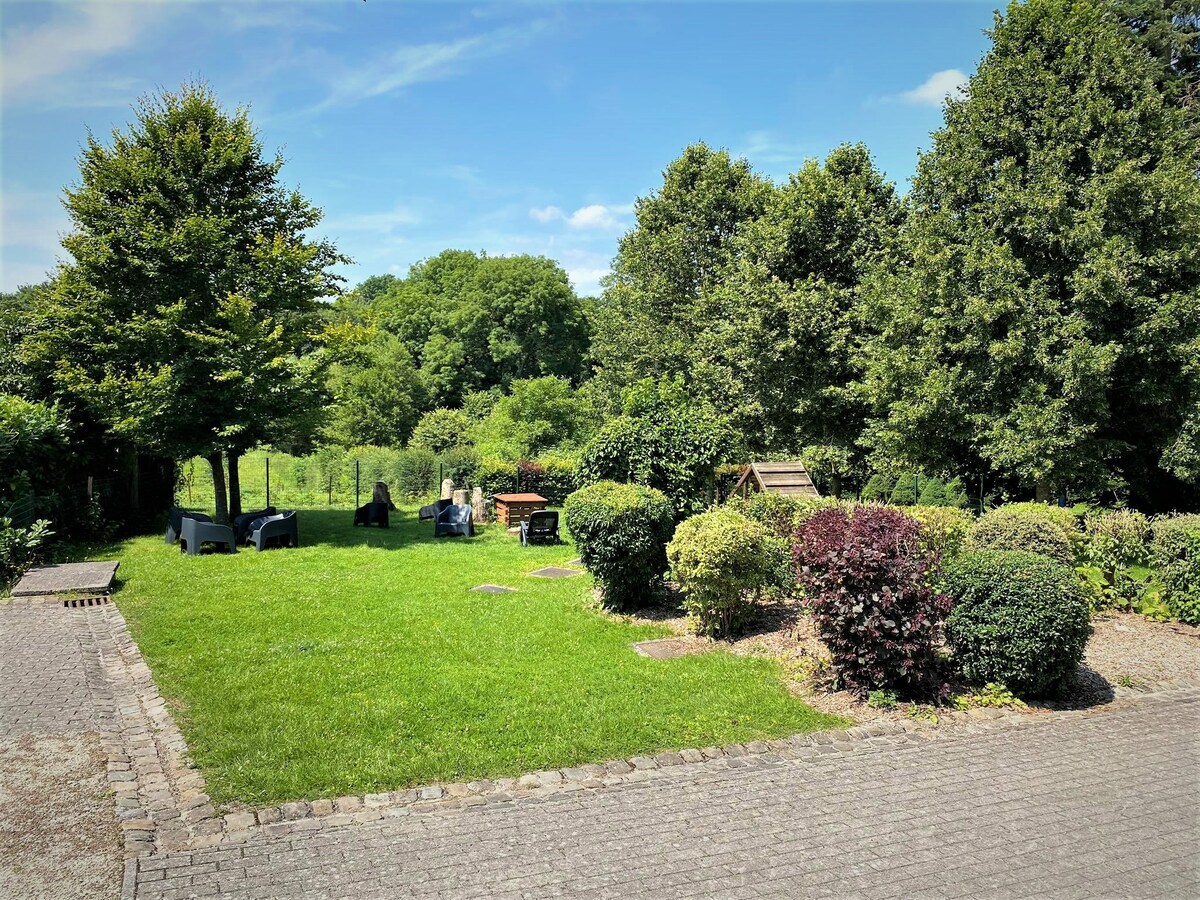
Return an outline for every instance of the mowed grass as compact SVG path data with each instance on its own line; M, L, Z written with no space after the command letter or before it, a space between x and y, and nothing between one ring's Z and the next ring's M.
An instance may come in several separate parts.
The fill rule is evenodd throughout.
M415 509L394 514L390 531L353 529L348 510L302 510L299 514L301 549L187 557L157 538L137 538L121 545L117 601L218 802L260 804L396 789L417 784L500 776L651 752L751 740L831 727L839 720L816 712L786 693L777 663L716 652L667 661L644 659L630 648L631 642L664 635L663 629L611 620L591 607L591 577L544 580L525 573L574 558L572 546L525 548L495 524L471 539L432 537L432 524L416 522ZM483 582L516 587L516 593L494 595L468 591Z

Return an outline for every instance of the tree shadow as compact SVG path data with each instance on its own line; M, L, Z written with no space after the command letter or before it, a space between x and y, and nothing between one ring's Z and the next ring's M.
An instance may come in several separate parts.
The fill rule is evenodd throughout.
M434 538L434 521L419 521L416 509L400 508L389 515L389 527L354 525L354 510L333 508L329 509L297 509L297 522L301 547L321 546L340 547L365 547L387 549L398 549L416 544L476 542L489 530L501 526L476 526L476 536L471 538L456 536Z
M1027 701L1031 707L1040 707L1052 710L1082 710L1107 705L1116 699L1115 687L1104 676L1082 662L1078 667L1075 681L1063 690L1062 696L1047 698L1032 698Z

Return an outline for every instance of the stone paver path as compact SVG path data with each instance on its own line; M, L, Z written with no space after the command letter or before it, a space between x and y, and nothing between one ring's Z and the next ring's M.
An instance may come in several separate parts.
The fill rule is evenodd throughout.
M1051 717L1023 727L997 727L908 749L863 747L805 762L768 755L746 758L740 767L677 766L634 784L440 813L413 813L369 824L258 837L241 845L141 858L127 880L139 899L219 896L241 898L546 897L1133 898L1200 896L1200 693L1193 691L1129 701L1099 713Z
M87 617L95 611L63 609L60 604L39 606L0 604L0 898L102 900L119 896L121 880L121 840L106 777L107 756L102 749L101 725L113 719L113 706L100 665L100 655Z

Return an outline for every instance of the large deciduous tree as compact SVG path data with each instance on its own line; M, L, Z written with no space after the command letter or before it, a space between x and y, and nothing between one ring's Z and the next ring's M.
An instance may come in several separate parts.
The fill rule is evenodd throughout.
M880 418L870 436L879 454L934 469L988 474L1011 487L1047 496L1057 490L1091 490L1126 479L1142 497L1171 471L1183 478L1196 478L1200 332L1200 155L1182 109L1160 90L1161 69L1106 5L1079 0L1031 0L1013 4L992 30L994 45L972 78L965 98L948 100L945 123L919 164L901 248L871 279L866 319L881 334L865 352L866 383Z
M321 211L278 180L283 158L267 159L246 110L227 111L202 83L141 100L127 130L115 130L108 146L90 135L80 159L80 183L67 189L65 203L75 229L62 242L72 258L56 274L47 325L32 350L51 380L54 393L95 416L140 449L178 457L204 454L212 464L219 516L226 514L221 454L225 452L235 478L237 454L290 425L314 400L313 390L324 378L310 352L318 299L336 293L338 280L328 267L345 260L329 242L309 239L305 233L320 222Z

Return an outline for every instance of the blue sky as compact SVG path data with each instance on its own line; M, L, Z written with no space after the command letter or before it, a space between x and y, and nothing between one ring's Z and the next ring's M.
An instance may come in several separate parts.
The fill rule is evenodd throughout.
M101 138L131 120L130 106L139 95L201 77L228 106L249 105L267 152L284 151L283 179L326 211L321 231L356 261L342 271L351 285L371 274L403 274L411 263L449 248L546 255L560 261L581 293L594 293L632 216L632 201L658 187L662 169L689 143L701 140L746 156L758 171L777 180L843 141L864 141L903 191L941 116L940 99L974 69L986 47L994 3L599 3L418 4L371 0L311 2L0 2L0 226L0 290L41 280L60 254L58 238L69 226L60 202L62 187L77 178L77 155L89 127Z

